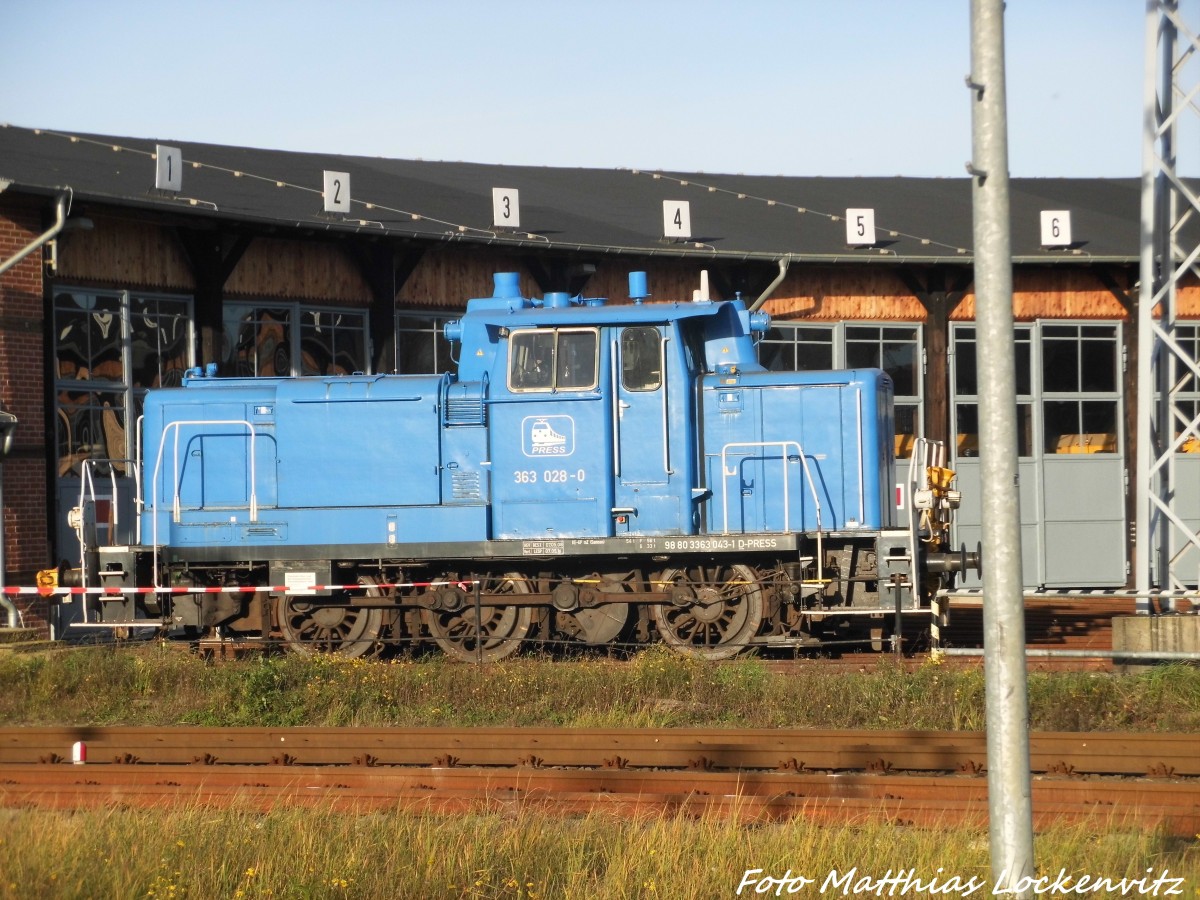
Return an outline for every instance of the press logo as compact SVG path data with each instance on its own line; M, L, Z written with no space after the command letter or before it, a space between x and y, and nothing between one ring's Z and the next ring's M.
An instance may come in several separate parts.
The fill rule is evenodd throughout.
M565 457L573 454L575 441L575 424L572 417L563 415L528 416L522 421L523 451L527 457Z

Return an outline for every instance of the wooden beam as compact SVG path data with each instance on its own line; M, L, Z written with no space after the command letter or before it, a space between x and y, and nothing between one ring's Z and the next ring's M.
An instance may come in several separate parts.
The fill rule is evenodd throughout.
M396 368L395 349L395 316L397 296L424 256L424 249L410 244L399 245L375 241L353 241L345 245L346 252L362 274L371 293L371 303L368 313L372 371L376 373L394 372Z
M594 262L574 257L548 257L528 254L521 259L523 265L542 293L564 292L572 296L581 295L597 269Z
M175 233L183 250L195 282L195 319L197 327L198 351L197 358L201 365L211 362L221 363L223 295L224 286L253 240L253 235L246 232L217 231L177 227Z
M926 310L927 318L924 334L925 372L923 383L924 431L927 438L949 443L952 430L951 425L949 355L949 317L964 297L972 279L970 271L956 270L952 283L947 287L946 269L938 267L921 270L899 267L896 271L901 281Z

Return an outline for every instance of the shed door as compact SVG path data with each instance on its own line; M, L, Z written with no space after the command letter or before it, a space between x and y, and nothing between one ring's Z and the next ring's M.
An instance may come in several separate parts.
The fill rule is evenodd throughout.
M1126 464L1121 416L1120 326L1115 323L1044 322L1016 328L1019 464L1023 577L1026 589L1108 587L1124 585L1127 575L1125 496ZM981 539L981 476L978 457L979 414L976 391L974 326L956 327L953 356L956 463L964 503L958 514L956 540L972 546Z

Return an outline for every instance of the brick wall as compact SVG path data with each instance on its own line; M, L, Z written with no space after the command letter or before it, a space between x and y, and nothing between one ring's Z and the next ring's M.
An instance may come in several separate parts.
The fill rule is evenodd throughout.
M42 269L42 253L39 249L0 276L0 406L18 417L14 450L3 463L3 481L5 560L5 584L32 585L35 571L51 564L48 512L51 487L46 448L45 330ZM52 202L14 196L0 193L0 262L11 259L45 230L44 218L52 209ZM28 627L46 627L46 601L25 596L13 598Z

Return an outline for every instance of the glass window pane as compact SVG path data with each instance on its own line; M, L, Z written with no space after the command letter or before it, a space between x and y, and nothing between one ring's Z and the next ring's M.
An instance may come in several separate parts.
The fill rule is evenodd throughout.
M958 403L955 408L955 429L957 454L961 457L977 457L979 453L979 415L978 406L973 403ZM1018 451L1019 457L1028 458L1033 456L1033 405L1028 403L1019 403L1017 407L1017 416L1016 420Z
M1200 399L1181 399L1176 402L1173 429L1174 437L1179 438L1187 428L1188 436L1182 443L1180 448L1182 452L1193 453L1200 453L1200 424L1195 424L1200 413Z
M1117 372L1118 368L1117 358L1118 350L1117 343L1111 329L1105 329L1110 332L1106 340L1084 340L1081 344L1081 366L1082 390L1093 392L1114 392L1118 390Z
M847 340L847 365L852 368L878 367L887 372L894 382L896 397L919 397L920 377L917 329L909 326L848 326L846 330Z
M443 327L450 317L422 317L405 315L397 317L395 332L397 352L396 372L407 374L436 374L455 371L456 363L452 356L450 343L444 338Z
M1078 337L1078 326L1063 324L1044 324L1042 330L1042 332L1045 337L1074 339Z
M309 309L300 311L301 331L301 373L307 375L341 375L367 371L365 356L365 320L363 314L340 311L322 311Z
M563 330L558 333L557 358L557 368L555 386L559 389L592 389L596 384L597 360L597 334L594 330L578 331Z
M758 345L759 360L765 368L774 371L821 371L833 369L834 361L833 329L829 327L780 325L771 328Z
M1044 338L1042 344L1043 368L1043 390L1047 392L1076 393L1080 390L1079 365L1079 343L1076 337L1050 337L1046 334L1051 331L1059 334L1066 326L1056 326L1044 329Z
M406 319L396 333L397 347L397 372L404 374L430 374L437 372L437 357L431 322L425 328L420 325L426 320Z
M831 329L823 328L796 328L796 345L797 369L804 371L821 371L833 369L834 365L833 344L833 333Z
M231 304L225 306L225 348L222 374L244 376L291 376L292 352L290 338L292 309L288 308L254 308Z
M918 369L917 348L915 343L896 344L889 343L884 345L883 359L885 371L892 377L895 387L896 396L916 396L918 392Z
M1078 405L1078 401L1045 401L1043 405L1044 451L1049 454L1072 453L1082 452L1082 441Z
M1200 361L1200 326L1177 325L1175 333L1176 340L1186 352L1189 358L1194 361ZM1178 373L1175 380L1179 385L1179 393L1186 394L1192 394L1200 391L1200 379L1183 364L1177 363Z
M123 396L122 392L82 391L60 390L57 395L56 432L57 477L81 474L83 461L87 459L124 459L128 457Z
M1118 405L1116 401L1092 401L1086 400L1081 402L1082 431L1085 436L1084 443L1089 452L1117 452L1118 422Z
M760 363L767 369L771 371L792 371L796 369L795 356L795 345L791 338L791 329L772 327L759 343L757 348Z
M895 431L896 459L907 459L911 457L915 442L915 436L917 432L918 410L917 405L897 403L895 407Z
M1028 396L1032 394L1032 349L1031 338L1029 329L1016 329L1016 338L1014 350L1015 362L1015 388L1018 396Z
M83 380L89 379L91 371L90 344L88 337L90 318L88 314L81 310L57 310L55 314L57 375L58 379Z
M1017 427L1018 453L1020 457L1028 458L1034 455L1033 405L1029 403L1020 403L1017 409Z
M180 385L185 370L192 365L191 331L189 325L189 305L187 301L167 298L149 298L133 296L130 300L130 336L131 382L135 389Z
M661 342L658 330L653 327L631 327L623 330L621 338L621 366L623 387L629 391L652 391L658 389L662 383L661 364Z
M340 329L334 334L333 349L333 374L348 374L368 371L365 363L364 332L360 329Z
M124 381L121 295L63 291L55 296L56 364L59 379L105 381L118 384Z
M976 345L973 339L965 338L966 329L955 330L954 353L955 391L957 395L975 395L977 391L977 366ZM970 332L973 338L973 328Z
M955 406L955 426L957 455L964 457L978 457L979 447L978 435L979 429L977 405L972 403L960 403Z
M866 343L858 341L850 342L848 340L846 350L847 368L882 368L880 360L880 346L876 343Z
M510 335L509 387L513 390L551 390L554 371L554 347L555 335L552 330L515 332Z

